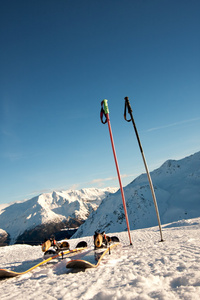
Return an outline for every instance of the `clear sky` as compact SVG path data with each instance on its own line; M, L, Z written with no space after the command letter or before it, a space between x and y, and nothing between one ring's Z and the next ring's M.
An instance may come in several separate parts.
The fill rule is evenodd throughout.
M0 185L0 203L6 203L30 198L43 192L50 192L54 190L77 189L91 187L119 186L112 151L107 124L103 125L100 121L100 103L104 98L108 99L112 129L123 185L127 185L138 175L145 172L142 159L132 125L123 120L124 97L128 96L133 110L133 114L150 171L158 167L168 159L179 159L196 152L200 149L200 0L68 0L8 0L2 0L0 6Z

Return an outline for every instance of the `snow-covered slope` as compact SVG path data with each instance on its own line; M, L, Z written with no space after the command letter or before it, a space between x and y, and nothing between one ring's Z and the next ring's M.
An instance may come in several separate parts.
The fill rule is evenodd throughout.
M158 169L152 172L151 175L155 190L161 221L162 223L166 223L186 218L192 218L200 216L200 152L199 152L191 156L178 161L172 160L167 161ZM127 206L128 215L131 229L144 228L154 226L158 224L150 188L146 174L142 174L132 182L124 188L124 190ZM86 222L81 226L75 234L74 237L92 235L95 230L104 230L107 232L118 232L126 230L126 225L120 189L114 194L110 195L105 199L102 202L98 209L90 215Z
M110 193L114 192L118 189L114 188L99 189L91 188L90 189L74 190L70 190L59 192L45 193L26 201L14 203L5 207L1 206L0 217L0 228L6 231L10 235L12 244L16 239L16 238L26 230L30 229L42 224L55 223L62 222L71 218L72 219L84 221L93 210L96 210L102 199L106 197Z
M111 255L105 256L97 269L89 269L84 272L72 272L66 268L66 259L61 260L57 263L50 263L34 270L22 276L1 281L0 298L2 300L24 299L29 300L36 299L65 300L70 299L93 300L149 300L154 299L161 300L199 300L200 296L200 218L184 220L165 225L163 227L164 243L159 242L160 238L158 228L156 227L131 231L133 246L129 246L129 242L127 232L114 233L120 238L122 246L111 251ZM14 245L1 248L0 263L0 268L8 268L14 270L22 271L30 268L33 264L42 260L43 254L40 246L18 245ZM78 241L86 239L90 248L93 244L92 237L78 239L73 239L69 241L72 249L76 245Z

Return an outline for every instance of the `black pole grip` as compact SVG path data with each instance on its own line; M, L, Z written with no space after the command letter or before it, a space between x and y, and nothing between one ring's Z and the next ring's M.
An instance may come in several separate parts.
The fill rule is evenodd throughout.
M129 97L125 97L124 100L125 98L126 106L127 104L129 114L131 114L132 111L131 106L129 101Z
M123 98L125 99L125 111L127 106L128 110L128 111L131 117L131 119L126 121L132 121L132 122L135 132L138 142L141 153L143 153L143 151L139 136L136 126L135 122L133 117L132 110L129 100L129 98L127 97ZM126 120L126 116L124 115L125 120Z

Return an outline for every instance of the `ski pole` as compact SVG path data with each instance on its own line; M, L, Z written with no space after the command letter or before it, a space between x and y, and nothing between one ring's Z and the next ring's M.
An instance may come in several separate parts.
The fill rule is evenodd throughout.
M139 146L143 160L147 175L151 191L153 199L156 212L159 226L161 238L161 242L165 241L163 239L161 225L159 213L157 203L154 189L151 178L146 161L142 147L139 136L136 126L133 116L131 107L128 96L124 98L125 100L124 117L124 119L128 122L132 121L135 132ZM131 119L127 120L126 115L126 111L128 108L128 112L130 115Z
M130 232L129 222L128 217L126 205L124 193L122 184L121 179L118 163L115 149L113 137L111 127L109 115L108 103L107 105L108 100L104 99L101 103L101 111L100 115L101 121L103 124L108 123L108 125L110 137L113 153L116 167L119 182L121 193L122 199L125 215L125 216L127 227L129 237L130 245L132 245L131 237ZM105 121L103 121L103 116L105 116Z

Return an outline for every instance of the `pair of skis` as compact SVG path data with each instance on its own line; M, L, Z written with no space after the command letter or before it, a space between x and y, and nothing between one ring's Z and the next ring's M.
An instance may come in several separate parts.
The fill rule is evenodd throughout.
M81 252L87 248L87 243L85 242L79 242L74 249L70 250L61 251L58 253L45 259L39 263L36 264L27 270L26 270L22 272L18 272L7 269L0 269L0 277L1 279L5 278L14 277L25 274L31 271L36 268L45 264L50 261L60 257L64 258L64 255L68 257L70 257L70 255L73 255L79 252Z
M72 259L66 263L66 268L71 269L77 269L81 270L89 268L97 268L99 265L104 256L109 253L110 254L112 249L119 245L121 245L120 244L119 240L115 237L106 248L98 248L87 250L87 243L85 242L84 241L85 247L79 247L80 243L83 244L83 242L81 242L78 244L75 249L71 250L67 250L59 253L46 259L30 268L27 270L22 272L18 272L7 269L0 269L0 279L15 277L26 274L27 273L33 270L38 267L43 265L50 261L60 257L66 255ZM73 255L73 257L72 258L69 256ZM82 251L85 250L87 251Z

